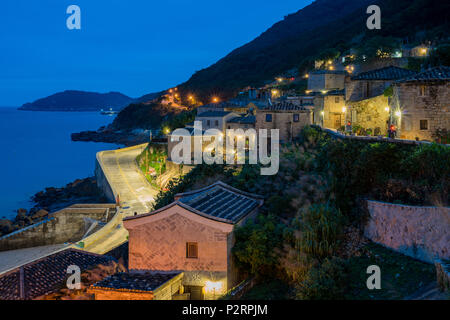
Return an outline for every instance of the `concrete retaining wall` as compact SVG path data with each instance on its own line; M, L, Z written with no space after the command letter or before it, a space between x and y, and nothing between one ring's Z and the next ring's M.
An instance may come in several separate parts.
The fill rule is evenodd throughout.
M116 197L117 193L115 193L115 192L108 181L107 177L105 173L105 168L101 160L102 155L107 152L115 152L113 151L101 151L96 154L95 170L96 182L97 180L97 185L102 192L103 192L105 196L109 201L116 202Z
M446 207L420 207L394 204L375 201L368 201L367 205L370 215L369 221L365 228L365 235L373 241L407 255L423 261L433 263L436 258L445 259L450 259L450 208Z
M96 154L95 173L96 178L97 182L97 185L104 194L107 199L112 202L116 203L116 197L118 194L118 192L114 186L108 178L108 171L106 167L103 162L103 157L109 154L113 154L131 150L134 149L140 149L142 153L142 151L146 148L148 144L147 143L138 145L130 147L114 150L101 151Z
M40 246L79 241L89 229L90 223L85 222L85 218L89 218L105 222L114 220L115 208L114 204L106 204L102 205L75 205L50 214L47 219L35 224L4 236L0 238L0 251L19 249Z

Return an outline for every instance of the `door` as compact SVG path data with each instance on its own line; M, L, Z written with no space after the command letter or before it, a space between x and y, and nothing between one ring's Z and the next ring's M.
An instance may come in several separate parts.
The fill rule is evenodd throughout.
M339 114L334 114L333 117L333 128L336 129L340 128L341 126L341 115Z
M185 286L185 293L190 293L190 299L193 300L204 300L203 287L201 286Z

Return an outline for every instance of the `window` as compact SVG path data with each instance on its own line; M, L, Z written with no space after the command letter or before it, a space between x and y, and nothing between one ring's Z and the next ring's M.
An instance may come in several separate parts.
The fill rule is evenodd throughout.
M340 100L339 97L335 97L335 103L339 103Z
M207 120L207 125L209 128L210 124L210 120Z
M428 130L428 120L420 120L420 130Z
M295 122L299 122L299 114L293 114L293 121Z
M187 242L186 245L186 258L198 258L198 243L194 242Z
M272 114L266 114L266 122L272 122Z
M217 120L215 120L215 126L218 127L219 125L219 121Z
M422 85L419 88L419 95L422 96L422 97L427 95L427 90L426 86Z

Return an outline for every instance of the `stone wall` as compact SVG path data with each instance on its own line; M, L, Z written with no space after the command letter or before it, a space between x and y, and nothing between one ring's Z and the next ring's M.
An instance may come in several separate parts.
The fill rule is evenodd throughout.
M378 96L383 94L385 90L391 85L392 81L376 80L350 80L346 82L346 101L358 101Z
M394 91L392 107L394 112L398 110L402 112L401 118L397 118L399 131L398 136L405 139L416 139L433 141L433 133L438 129L450 129L450 82L445 83L423 83L413 84L399 83L394 86ZM428 123L426 129L420 127L420 120L424 120Z
M370 216L369 221L365 228L365 235L375 242L412 257L423 261L433 263L435 258L446 259L450 259L450 208L444 207L419 207L403 205L399 205L375 201L368 201L367 205Z
M348 104L348 111L346 114L346 119L352 123L352 126L358 125L366 129L372 129L372 135L378 127L380 131L380 135L387 135L388 123L390 116L389 102L387 97L382 95L371 98L355 102L349 101Z
M308 110L294 111L263 110L258 110L256 114L256 129L258 133L260 129L279 129L279 138L281 142L291 141L291 139L297 137L304 126L312 124L312 112ZM272 114L272 122L266 122L266 114ZM299 122L294 122L293 120L294 114L299 114ZM270 132L268 132L268 133L270 137Z
M49 214L49 218L43 221L12 233L0 238L0 251L19 249L40 246L79 241L89 229L92 224L84 218L96 219L105 223L111 220L115 213L115 208L114 204L107 204L103 205L92 205L92 209L89 205L75 205L53 213ZM94 232L100 228L99 225L90 231Z

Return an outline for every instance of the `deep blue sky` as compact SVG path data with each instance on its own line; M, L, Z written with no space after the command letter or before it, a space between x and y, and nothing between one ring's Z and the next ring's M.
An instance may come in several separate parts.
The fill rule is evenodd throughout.
M103 92L118 91L133 97L165 89L187 80L193 72L209 66L234 49L252 40L277 21L309 4L313 0L287 0L277 1L255 0L141 0L69 0L2 0L0 6L0 106L16 106L67 89L72 89ZM71 3L81 7L81 30L67 30L66 25L66 9Z

